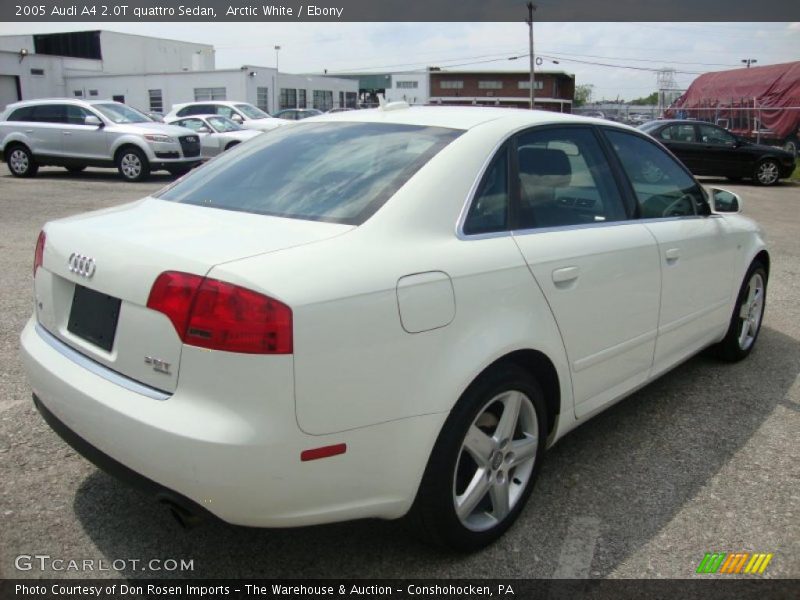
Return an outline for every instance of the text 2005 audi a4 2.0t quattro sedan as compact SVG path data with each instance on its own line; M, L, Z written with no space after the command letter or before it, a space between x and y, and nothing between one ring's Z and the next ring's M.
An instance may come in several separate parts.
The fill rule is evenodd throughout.
M754 348L763 312L770 260L758 225L738 214L740 198L723 190L704 191L682 165L654 140L626 126L552 113L485 108L390 106L309 119L243 144L151 197L127 205L47 223L35 249L35 313L22 333L22 351L37 407L53 428L98 464L149 487L184 516L210 513L230 523L255 526L295 526L367 517L409 517L430 539L462 550L479 548L502 534L522 512L546 449L574 427L697 352L713 344L722 359L741 360Z

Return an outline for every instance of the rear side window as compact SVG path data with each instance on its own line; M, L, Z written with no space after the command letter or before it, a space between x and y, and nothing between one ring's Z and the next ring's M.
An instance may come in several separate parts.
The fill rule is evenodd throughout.
M606 130L605 134L611 143L631 183L639 205L641 218L665 218L687 216L694 216L704 210L705 199L699 185L674 159L657 145L637 135L621 131Z
M33 107L33 120L37 122L54 123L65 123L67 119L66 105L56 104L45 104L41 105L37 105Z
M177 112L177 116L181 117L186 116L206 114L214 114L216 111L214 105L209 105L192 105L185 107L181 109Z
M665 140L683 142L695 142L695 131L693 125L681 124L683 125L674 125L666 127L660 132L660 137Z
M607 161L598 140L589 128L548 128L521 134L517 142L517 158L519 177L520 198L517 229L525 229L584 224L622 220L627 218L625 207Z
M510 199L508 168L508 148L504 147L495 157L486 172L471 206L463 227L463 232L468 235L491 233L508 230L508 218Z
M17 109L12 112L9 116L7 120L10 121L33 121L33 106L26 106Z
M444 147L461 134L460 130L399 124L330 122L326 123L301 123L273 131L225 153L206 166L161 193L160 198L171 201L283 217L359 225L381 207L403 184Z

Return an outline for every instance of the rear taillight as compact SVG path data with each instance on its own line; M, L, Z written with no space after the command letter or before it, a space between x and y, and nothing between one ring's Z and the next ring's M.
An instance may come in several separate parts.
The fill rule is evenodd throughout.
M35 250L34 263L33 268L33 272L34 278L37 270L43 263L43 257L46 240L46 233L42 230L39 234L36 245Z
M180 272L165 272L158 277L151 290L147 306L168 316L184 344L224 351L255 354L291 354L293 350L292 323L292 311L288 306L265 295L229 283Z

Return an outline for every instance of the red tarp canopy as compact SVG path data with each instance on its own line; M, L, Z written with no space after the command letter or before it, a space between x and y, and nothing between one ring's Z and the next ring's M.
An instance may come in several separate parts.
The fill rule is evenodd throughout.
M752 106L755 98L757 108L761 109L760 114L762 126L772 130L777 137L783 138L794 134L800 125L800 61L796 62L707 73L696 78L686 92L667 110L667 116L674 117L681 111L686 111L690 117L692 109L705 109ZM795 110L774 110L793 106ZM752 111L754 116L759 113Z

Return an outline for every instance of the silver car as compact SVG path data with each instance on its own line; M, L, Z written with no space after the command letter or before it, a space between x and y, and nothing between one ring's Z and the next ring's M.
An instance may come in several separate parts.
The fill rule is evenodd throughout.
M64 166L71 172L80 172L88 166L116 168L127 181L140 181L146 179L151 171L166 170L175 175L184 173L200 162L200 139L196 133L176 126L155 122L143 114L121 103L110 101L90 101L67 99L49 99L11 103L0 118L0 159L6 161L12 174L18 177L33 177L41 166Z
M166 121L171 124L190 129L199 135L201 143L201 157L205 160L209 159L234 146L262 134L259 130L245 129L230 119L220 115L199 115Z

